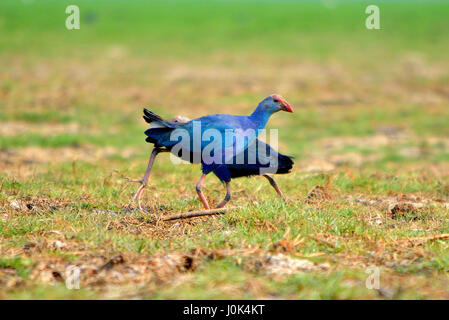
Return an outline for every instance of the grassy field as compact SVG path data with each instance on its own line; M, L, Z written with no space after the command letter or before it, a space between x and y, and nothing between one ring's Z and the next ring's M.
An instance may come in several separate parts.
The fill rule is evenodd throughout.
M0 1L0 299L80 299L85 298L206 299L449 299L449 241L449 165L449 2L430 1L203 1ZM269 121L269 128L279 128L279 150L295 157L295 167L290 174L276 178L289 203L282 203L263 177L234 180L232 205L243 207L225 215L167 222L155 221L156 217L202 208L193 187L201 175L199 165L172 165L166 153L158 157L143 201L148 214L126 209L137 186L126 179L142 177L151 148L145 141L142 107L147 107L167 118L180 114L191 118L214 113L249 114L260 100L272 93L282 94L294 108L295 114L278 113ZM213 205L224 197L225 189L213 175L205 180L204 192ZM65 29L65 6L78 3L81 13L81 29L69 31ZM381 30L365 29L365 6L378 3L381 15ZM72 265L81 268L80 290L69 290L65 283ZM366 288L367 267L379 267L380 289Z

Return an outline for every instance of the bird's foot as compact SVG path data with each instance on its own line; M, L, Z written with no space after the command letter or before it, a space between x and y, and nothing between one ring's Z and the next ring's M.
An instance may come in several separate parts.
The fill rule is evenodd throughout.
M136 192L134 194L128 206L128 210L131 210L131 204L135 202L137 199L137 202L139 210L142 214L146 214L146 213L142 206L141 201L141 197L143 193L143 192L147 185L144 180L145 179L128 179L129 182L133 182L140 183L140 185Z
M214 208L218 209L222 208L226 205L227 201L225 202L226 201L222 201Z

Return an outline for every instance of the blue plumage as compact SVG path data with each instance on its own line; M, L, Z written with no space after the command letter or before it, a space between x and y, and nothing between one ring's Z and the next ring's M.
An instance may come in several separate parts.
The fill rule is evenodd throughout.
M220 203L219 207L225 204L230 196L229 181L233 178L255 175L265 175L281 196L280 191L272 178L265 174L270 173L289 173L293 165L291 157L279 153L270 146L257 139L258 130L264 129L271 115L279 111L293 112L291 107L280 95L272 95L261 101L251 116L245 116L221 114L204 116L187 122L169 121L163 119L151 111L144 109L144 120L156 126L145 131L147 142L154 144L155 148L167 150L180 157L192 163L201 163L203 174L202 178L197 186L198 193L206 208L209 207L201 191L201 184L204 178L208 173L213 172L219 179L227 184L228 188L227 198ZM215 143L212 152L207 153L211 147L211 143ZM231 132L234 134L229 140L227 135Z

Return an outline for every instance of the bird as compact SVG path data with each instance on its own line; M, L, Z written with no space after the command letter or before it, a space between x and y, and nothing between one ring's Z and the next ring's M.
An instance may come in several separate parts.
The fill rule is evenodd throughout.
M148 182L154 161L158 153L169 152L178 157L193 163L201 164L202 174L195 188L198 196L206 210L211 209L202 189L202 185L207 175L212 172L226 186L226 196L215 208L223 208L231 200L231 179L260 175L266 178L279 196L285 201L284 196L271 174L285 174L291 172L294 163L291 156L283 155L266 143L257 138L259 134L265 127L271 115L279 111L293 113L293 109L283 97L277 94L273 94L260 101L253 113L247 116L222 114L210 115L191 120L182 116L176 116L170 121L164 119L150 110L143 108L143 119L150 124L150 128L145 131L146 141L154 145L145 173L142 179L134 181L142 183L134 195L132 201L137 199L140 211L143 211L140 200L142 193Z

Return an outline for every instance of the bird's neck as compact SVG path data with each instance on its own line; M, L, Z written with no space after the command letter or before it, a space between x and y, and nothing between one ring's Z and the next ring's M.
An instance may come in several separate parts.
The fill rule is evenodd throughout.
M272 114L263 109L261 105L260 104L250 116L249 116L251 120L255 123L256 127L256 129L264 129L269 119Z

